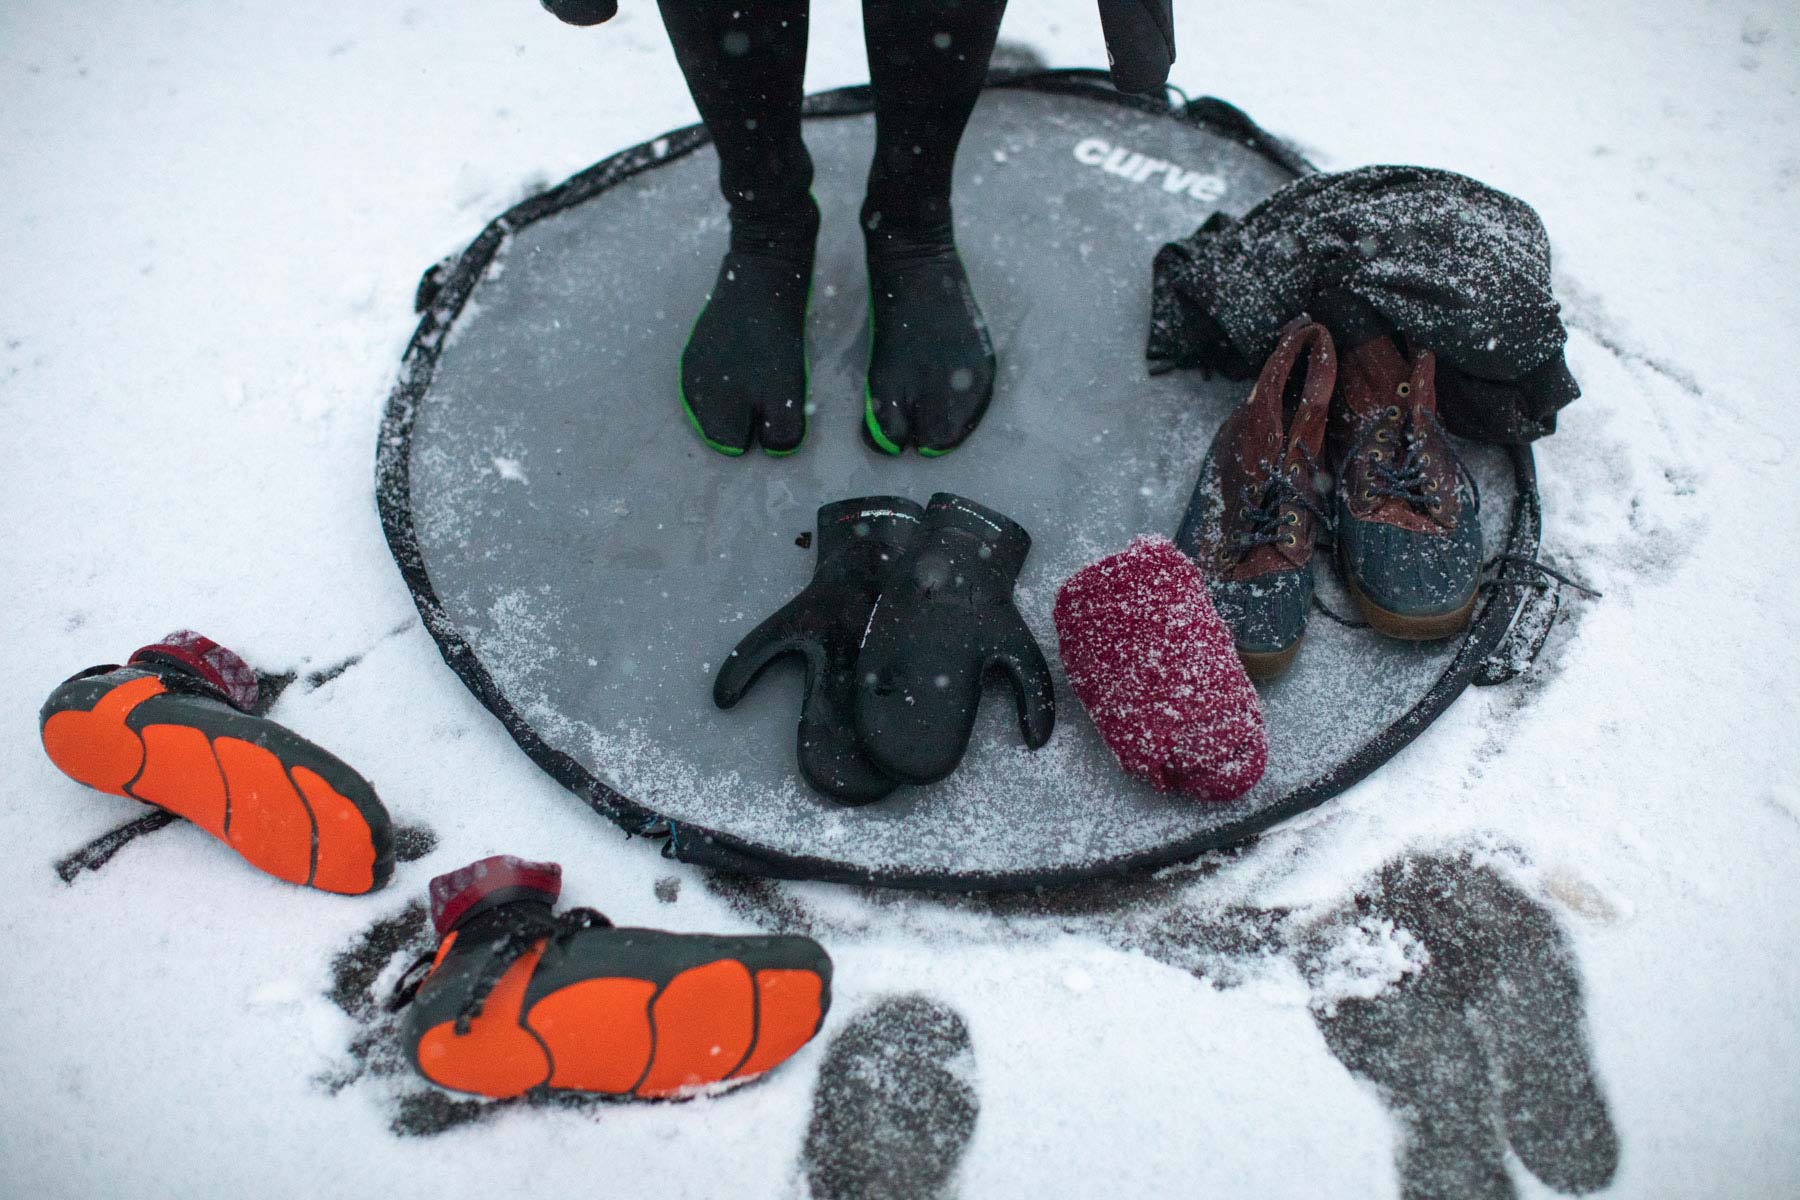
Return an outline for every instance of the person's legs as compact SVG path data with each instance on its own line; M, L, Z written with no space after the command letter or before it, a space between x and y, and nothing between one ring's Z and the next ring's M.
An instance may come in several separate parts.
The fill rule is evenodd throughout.
M991 397L996 366L991 341L954 246L950 198L953 162L960 139L984 81L1006 0L864 0L864 21L877 121L877 143L862 212L871 288L871 348L865 416L865 433L882 450L897 454L909 442L927 454L946 452L972 433Z
M792 452L804 438L807 382L805 320L819 217L810 192L812 164L801 137L802 84L807 41L808 0L659 0L663 19L691 93L720 155L720 187L731 208L731 243L712 291L683 351L680 380L682 402L690 419L709 446L729 455L741 454L756 437L771 454Z

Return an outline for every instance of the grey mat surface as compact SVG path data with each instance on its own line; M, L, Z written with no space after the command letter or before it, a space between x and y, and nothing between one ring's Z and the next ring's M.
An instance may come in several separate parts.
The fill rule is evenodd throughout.
M824 218L809 337L814 412L806 445L793 457L728 459L703 447L676 405L677 357L726 244L711 148L673 159L511 234L444 336L431 383L411 415L411 516L419 553L443 612L508 703L545 743L679 829L712 830L771 853L819 859L888 880L1080 874L1243 825L1338 766L1418 702L1447 667L1457 644L1401 645L1315 617L1295 670L1262 692L1272 743L1269 773L1251 795L1225 806L1160 795L1123 777L1061 676L1049 611L1059 582L1142 531L1174 534L1214 428L1248 387L1181 373L1149 379L1144 362L1151 256L1163 242L1190 233L1216 208L1239 214L1290 178L1285 170L1238 143L1167 117L1068 96L994 89L979 104L957 166L959 245L994 334L1001 369L993 407L972 440L941 460L877 455L859 440L867 294L855 217L873 134L869 116L808 121ZM811 578L812 553L795 545L823 501L876 492L926 497L939 489L960 492L1013 516L1036 540L1017 595L1058 676L1059 726L1047 748L1026 752L1006 690L989 689L968 759L952 779L846 810L807 790L794 771L794 744L801 678L798 666L772 668L740 707L720 713L709 700L713 675L733 644ZM1482 488L1489 552L1503 544L1515 501L1514 471L1501 451L1464 447ZM1351 611L1327 581L1325 598Z

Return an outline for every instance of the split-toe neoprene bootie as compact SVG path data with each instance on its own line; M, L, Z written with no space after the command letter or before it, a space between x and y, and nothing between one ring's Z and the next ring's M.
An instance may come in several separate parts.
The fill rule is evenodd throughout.
M261 870L285 880L330 892L360 894L382 887L391 874L394 860L388 815L369 783L340 760L283 726L255 713L258 686L254 672L236 654L195 633L182 630L136 652L127 664L94 667L66 680L47 699L40 713L42 743L51 760L66 776L93 788L163 808L198 825Z
M784 220L733 218L730 244L680 357L680 404L701 440L716 451L735 458L757 443L773 456L796 452L806 435L806 311L812 287L812 258L820 211L813 207Z
M807 208L782 220L733 217L730 248L682 353L679 390L683 411L704 442L717 452L736 457L758 442L768 454L781 456L799 449L807 429L808 366L804 344L819 213L808 196Z
M801 135L802 85L808 30L806 0L765 0L755 5L726 5L703 0L663 0L660 9L676 55L719 158L719 185L730 211L730 242L712 288L682 350L679 372L679 400L689 422L709 448L735 458L756 443L773 456L798 450L807 432L808 372L805 333L820 213L810 193L814 167Z
M973 432L992 401L996 364L992 341L947 225L922 233L880 228L879 216L864 206L870 297L870 347L864 411L864 439L885 453L898 454L910 444L927 457L941 455L961 444Z
M581 907L553 914L562 883L560 866L497 855L431 880L430 900L439 949L409 972L396 998L407 1008L403 1024L406 1053L424 1077L445 1088L502 1099L535 1091L592 1093L633 1098L673 1098L758 1077L786 1060L816 1034L830 1005L831 961L821 946L806 937L684 935L649 929L613 927L601 914Z
M996 372L994 347L953 238L952 175L958 145L984 84L1006 0L911 0L903 4L869 3L863 9L876 131L865 200L860 210L870 290L870 346L863 412L864 442L883 453L897 454L910 445L926 456L943 455L971 436L992 400Z
M1214 438L1176 543L1201 565L1217 613L1231 629L1239 657L1252 677L1268 680L1287 670L1299 650L1314 592L1313 561L1316 541L1327 520L1315 482L1338 366L1332 339L1324 326L1302 319L1288 326L1246 400L1228 416Z
M1478 493L1437 416L1433 354L1428 350L1406 351L1396 338L1384 335L1344 353L1332 423L1333 458L1337 465L1336 532L1339 554L1349 588L1371 627L1388 636L1411 641L1449 637L1467 627L1475 604L1482 559Z

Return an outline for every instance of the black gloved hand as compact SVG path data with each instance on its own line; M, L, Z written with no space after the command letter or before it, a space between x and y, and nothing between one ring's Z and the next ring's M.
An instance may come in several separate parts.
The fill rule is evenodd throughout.
M968 746L986 673L997 668L1010 677L1019 709L1021 733L1033 750L1049 741L1055 721L1053 684L1043 653L1013 603L1011 591L1031 546L1028 532L1002 514L952 494L933 495L918 536L890 574L868 626L857 662L856 729L866 758L883 773L908 783L934 783L953 772Z
M617 0L539 0L543 7L564 22L576 26L590 26L602 23L612 18L617 13Z
M1113 82L1121 92L1161 95L1176 57L1171 0L1098 0Z
M798 734L798 758L801 774L814 789L846 803L868 803L887 795L897 784L870 764L858 749L853 717L858 650L884 582L921 526L922 508L907 499L879 496L834 502L818 509L815 576L804 591L746 636L722 665L714 686L714 701L721 709L735 706L768 664L788 654L803 654L807 663L804 699Z

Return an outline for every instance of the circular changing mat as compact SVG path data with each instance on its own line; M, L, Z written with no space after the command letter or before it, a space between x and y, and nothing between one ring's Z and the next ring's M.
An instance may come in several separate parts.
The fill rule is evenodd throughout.
M806 442L795 456L726 458L704 447L677 406L677 359L727 242L714 155L701 129L684 129L616 156L500 217L460 256L428 272L419 292L423 317L389 408L379 455L379 499L389 542L445 659L539 764L629 831L667 837L666 852L690 862L775 875L968 890L1048 886L1169 863L1242 839L1349 786L1400 749L1460 692L1511 620L1508 605L1487 603L1465 639L1404 645L1315 616L1294 670L1261 690L1272 744L1267 776L1246 798L1218 806L1159 794L1123 776L1062 677L1049 613L1059 583L1140 532L1175 533L1214 429L1248 385L1145 373L1150 261L1161 244L1190 233L1215 210L1241 213L1307 168L1230 106L1208 99L1173 109L1118 94L1079 71L1000 80L983 94L959 154L956 187L959 246L994 335L1000 368L992 409L966 445L939 459L879 455L859 438L868 308L856 214L873 138L866 88L812 97L807 128L824 216L809 333L813 414ZM1057 674L1059 724L1046 748L1025 750L1008 690L990 687L967 758L952 778L863 808L843 808L808 790L794 768L801 670L778 665L729 713L711 704L713 674L739 639L810 580L814 554L801 545L822 502L878 492L926 498L957 491L1014 517L1035 539L1016 597ZM1488 550L1534 551L1537 521L1529 453L1463 447L1481 487ZM1320 579L1325 600L1351 611L1329 578Z

